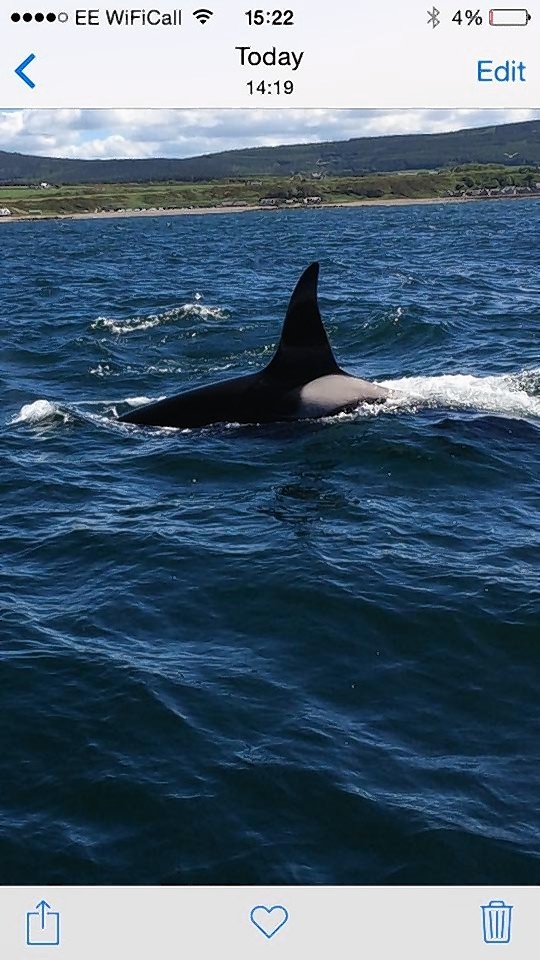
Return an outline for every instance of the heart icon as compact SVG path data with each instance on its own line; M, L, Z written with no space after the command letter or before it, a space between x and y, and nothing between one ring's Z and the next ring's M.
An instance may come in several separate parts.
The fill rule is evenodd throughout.
M265 906L259 905L252 909L250 916L252 923L269 939L272 937L282 928L289 918L288 911L282 905L275 905L269 908Z

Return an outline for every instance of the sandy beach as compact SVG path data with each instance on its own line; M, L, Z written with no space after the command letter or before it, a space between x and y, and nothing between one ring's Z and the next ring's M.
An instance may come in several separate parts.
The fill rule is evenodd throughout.
M244 206L233 206L176 208L157 210L127 210L49 215L51 216L35 215L11 216L0 217L0 223L58 220L84 220L121 219L135 217L161 217L198 216L212 214L229 214L248 213L256 211L270 214L285 210L298 210L337 209L380 206L384 207L435 204L461 204L482 201L521 200L540 199L540 194L530 194L526 195L487 197L451 197L372 199L366 199L341 203L324 203L309 205L302 204L273 206L248 205Z

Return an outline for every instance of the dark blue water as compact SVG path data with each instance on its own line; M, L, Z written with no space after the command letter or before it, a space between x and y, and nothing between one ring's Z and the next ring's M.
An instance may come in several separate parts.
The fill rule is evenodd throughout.
M5 224L1 229L2 398L0 558L0 883L530 883L538 881L540 721L540 204L529 201L104 221ZM361 376L399 383L401 400L320 422L174 432L115 425L114 414L146 399L256 369L271 357L290 291L300 271L313 259L321 259L321 307L341 364Z

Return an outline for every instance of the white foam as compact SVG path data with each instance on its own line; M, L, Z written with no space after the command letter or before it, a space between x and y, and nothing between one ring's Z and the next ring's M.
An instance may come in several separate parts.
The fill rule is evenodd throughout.
M428 377L407 377L399 379L382 381L381 385L399 393L382 406L395 410L404 407L430 406L493 412L516 417L540 417L540 397L534 396L522 389L523 385L534 379L530 370L527 374L478 377L470 375L459 374Z
M104 329L118 335L142 331L180 319L188 317L204 319L224 319L228 315L226 311L218 307L205 306L199 303L186 303L181 306L158 314L145 316L137 316L123 319L104 317L100 316L91 323L91 329Z
M56 405L43 398L32 403L24 405L16 416L11 419L10 424L24 423L35 424L52 419L59 414L66 420L66 415L62 413Z
M110 365L106 364L98 363L96 367L90 369L90 375L96 375L102 377L112 375L112 369Z
M131 406L136 407L155 402L159 400L165 399L165 395L157 398L151 398L144 396L138 396L136 397L129 397L124 400L119 402L125 402ZM117 403L120 401L114 401Z

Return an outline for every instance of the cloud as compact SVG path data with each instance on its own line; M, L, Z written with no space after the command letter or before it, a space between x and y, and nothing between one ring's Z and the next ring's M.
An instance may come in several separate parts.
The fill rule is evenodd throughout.
M325 110L275 110L84 110L22 110L0 111L0 149L36 155L81 158L110 158L187 157L236 148L329 140L342 140L364 136L438 132L540 118L540 110Z

